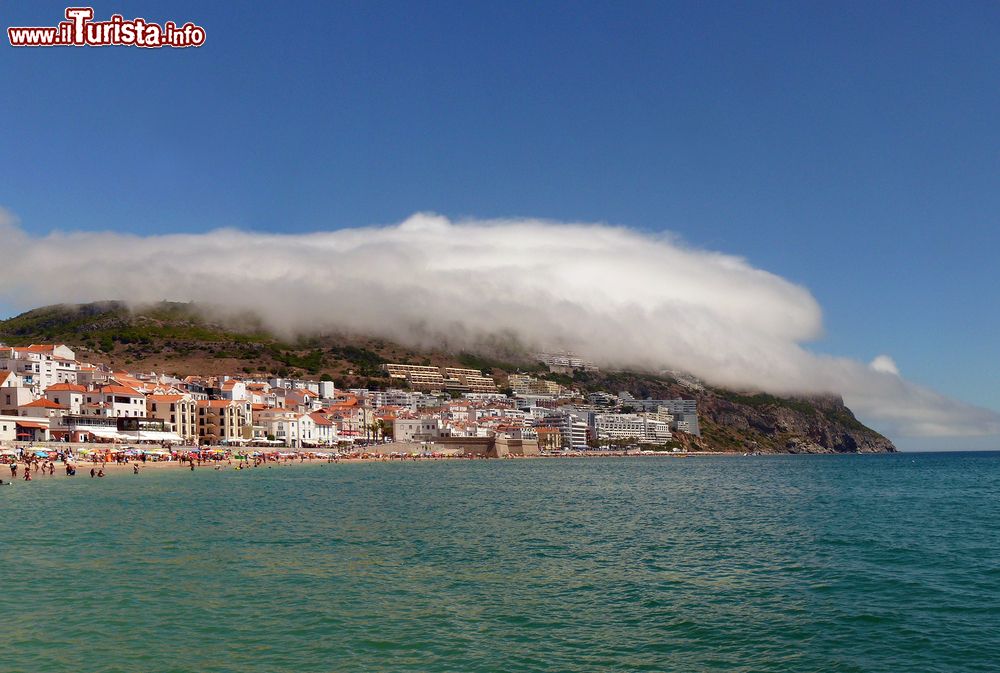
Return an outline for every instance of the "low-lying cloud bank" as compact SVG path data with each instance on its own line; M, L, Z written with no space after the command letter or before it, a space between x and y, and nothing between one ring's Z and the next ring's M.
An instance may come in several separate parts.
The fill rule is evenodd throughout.
M861 416L892 436L964 436L1000 434L1000 414L957 402L901 378L891 357L879 356L872 364L815 354L801 345L821 335L821 308L806 289L751 266L741 258L686 247L670 236L643 234L624 228L595 224L564 224L537 220L453 221L431 214L417 214L397 226L356 228L308 234L266 234L226 229L202 233L142 237L117 233L67 232L32 238L0 212L0 230L6 270L0 298L23 309L51 303L120 299L134 302L197 301L255 310L276 330L354 330L421 346L442 338L455 347L479 344L498 333L514 335L528 347L569 348L604 365L681 369L717 385L783 394L838 393Z

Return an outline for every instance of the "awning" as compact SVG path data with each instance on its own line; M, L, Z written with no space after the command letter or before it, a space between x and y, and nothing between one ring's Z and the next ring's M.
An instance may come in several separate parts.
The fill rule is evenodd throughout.
M29 422L15 422L16 426L23 429L39 429L44 430L48 429L48 426L39 423Z
M96 437L111 439L119 439L123 437L114 429L108 428L90 427L92 428L80 429Z
M173 432L151 431L139 431L139 440L146 441L157 441L182 442L183 440L180 436Z

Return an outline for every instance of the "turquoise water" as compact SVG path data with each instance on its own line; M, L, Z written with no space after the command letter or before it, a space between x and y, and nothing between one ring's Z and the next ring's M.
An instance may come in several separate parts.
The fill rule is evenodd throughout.
M95 480L77 476L0 488L0 568L5 579L0 598L0 672L173 672L774 671L996 671L1000 666L1000 454L927 454L887 456L555 460L329 465L236 471L157 472Z

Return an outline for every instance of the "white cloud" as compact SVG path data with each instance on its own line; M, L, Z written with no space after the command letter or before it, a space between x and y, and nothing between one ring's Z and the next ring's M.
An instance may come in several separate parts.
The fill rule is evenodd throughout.
M149 236L86 232L55 233L39 238L27 236L12 221L0 222L0 235L5 242L8 284L0 290L0 299L27 308L46 303L120 299L145 303L163 299L221 304L259 311L277 330L310 331L333 328L379 335L415 345L472 346L497 333L513 335L528 347L567 347L606 365L684 369L713 384L778 393L840 393L859 414L892 435L976 435L1000 433L1000 415L959 403L901 379L890 357L880 356L871 364L811 353L801 345L822 334L821 308L807 290L733 256L689 248L668 235L651 235L600 224L562 224L538 220L452 221L436 215L418 213L397 226L356 228L308 234L266 234L226 229L204 233Z
M900 373L895 362L889 355L882 354L874 358L870 364L870 368L876 372L887 373L899 376Z

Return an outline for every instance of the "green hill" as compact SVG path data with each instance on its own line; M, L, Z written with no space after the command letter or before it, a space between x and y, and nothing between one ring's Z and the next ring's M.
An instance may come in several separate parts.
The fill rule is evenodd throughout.
M289 339L273 334L252 314L227 315L224 322L212 318L219 313L193 304L163 302L136 309L119 302L111 301L87 304L47 306L0 322L0 342L12 345L59 342L72 346L82 360L101 362L133 371L158 371L180 376L192 374L300 377L332 379L341 387L386 388L391 382L379 367L386 362L469 367L491 372L503 386L507 373L523 371L576 387L583 391L628 392L638 398L697 398L703 437L678 436L679 443L690 448L720 451L807 452L895 452L892 442L859 422L838 397L786 398L757 393L739 393L681 381L670 375L629 372L575 372L571 375L548 373L546 368L515 346L497 341L481 353L415 350L386 340L351 334L323 334Z

